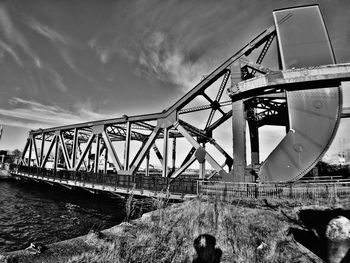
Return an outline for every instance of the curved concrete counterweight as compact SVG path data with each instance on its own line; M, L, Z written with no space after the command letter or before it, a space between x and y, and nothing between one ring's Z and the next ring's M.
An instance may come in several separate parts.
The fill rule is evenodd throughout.
M290 130L280 143L272 152L265 161L260 170L263 181L289 181L298 179L307 173L322 157L325 152L328 148L336 132L341 114L341 100L339 87L334 87L330 88L322 88L318 89L288 92L287 96L290 125Z
M287 91L287 100L290 130L276 148L275 148L262 165L260 171L262 181L293 181L298 179L305 175L322 157L332 141L337 129L341 115L342 103L340 87L330 87L314 88L310 83L310 89ZM327 32L322 17L319 7L317 5L303 7L286 9L274 11L273 15L277 32L281 63L283 69L299 68L329 64L334 64L335 60Z

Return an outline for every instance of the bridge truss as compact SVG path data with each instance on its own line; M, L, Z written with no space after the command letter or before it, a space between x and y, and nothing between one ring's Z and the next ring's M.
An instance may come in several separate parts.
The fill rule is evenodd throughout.
M142 174L149 176L158 164L162 165L160 171L163 178L174 179L185 175L188 168L194 163L198 163L200 179L209 179L213 177L228 181L253 181L257 178L246 172L246 163L245 122L247 121L250 133L252 166L259 166L259 128L265 125L276 125L285 126L287 133L291 128L291 109L294 105L290 96L306 88L310 80L306 79L295 80L296 85L290 85L294 80L283 84L267 82L279 78L283 82L283 71L274 71L262 65L267 54L272 45L277 39L279 46L279 57L283 56L281 30L281 24L289 18L288 14L265 30L209 74L196 86L170 107L159 113L131 116L89 122L31 131L25 145L21 161L23 165L30 167L48 168L48 163L52 163L51 170L56 171L62 169L69 171L84 171L96 173L108 173L108 164L112 164L114 173L120 175L135 175ZM285 180L294 180L304 175L321 156L327 146L332 139L341 115L341 100L334 102L335 112L331 134L328 138L320 153L304 167L297 167L297 174L281 178ZM340 87L340 81L349 79L349 68L345 65L346 71L340 78L337 70L333 66L333 75L317 80L307 87L309 89L332 87ZM215 140L215 131L226 122L232 122L232 137L227 140L233 140L233 151L229 152ZM181 139L186 141L191 146L180 162L176 160L182 146L176 142ZM260 172L268 174L266 178L261 175L262 180L280 179L267 170L275 168L264 163ZM207 113L207 118L199 125L189 120L198 113ZM206 147L209 143L221 157L209 153ZM157 160L150 160L150 154L153 150ZM224 98L224 90L228 90L229 100ZM139 147L135 153L131 154L131 147ZM211 172L207 172L206 163L212 167ZM333 95L338 96L340 89L336 88ZM276 168L279 172L283 171L284 166ZM283 65L281 70L287 70L288 66ZM303 93L303 99L310 95ZM161 140L162 150L158 147ZM259 79L266 82L258 83ZM225 162L219 163L219 159ZM282 160L271 160L277 162Z

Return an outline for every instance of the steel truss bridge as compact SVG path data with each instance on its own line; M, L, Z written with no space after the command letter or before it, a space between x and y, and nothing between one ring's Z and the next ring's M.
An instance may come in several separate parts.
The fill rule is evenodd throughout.
M20 165L12 172L17 176L53 183L58 183L68 187L78 186L92 190L103 190L118 193L127 193L131 191L140 195L164 195L168 189L174 198L197 193L197 180L217 180L235 182L245 182L294 181L304 176L322 157L332 141L342 117L349 117L350 109L342 107L342 97L341 82L350 79L350 64L336 64L331 45L318 5L307 6L273 11L274 25L266 29L208 75L197 85L173 105L159 113L131 116L89 122L31 131L25 145ZM285 126L286 135L262 164L259 155L259 128L266 125ZM231 136L227 138L233 149L229 152L216 141L216 131L226 122L232 123ZM277 48L280 70L272 70L262 64L274 43ZM249 127L251 162L251 168L247 168L246 122ZM179 145L178 140L184 141L189 145L187 154L183 155L181 160L176 160L183 151L183 143ZM198 162L198 172L189 173L189 166ZM207 118L199 124L194 121L199 116ZM208 150L209 144L217 153L212 155ZM229 95L230 99L224 99L224 90ZM158 163L162 168L154 170ZM211 170L206 169L207 164L211 165ZM151 159L151 151L156 158ZM162 143L161 149L156 145Z

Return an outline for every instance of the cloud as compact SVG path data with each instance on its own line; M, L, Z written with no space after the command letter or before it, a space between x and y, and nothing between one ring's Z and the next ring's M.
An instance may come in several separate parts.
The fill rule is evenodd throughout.
M49 65L48 64L44 64L44 68L43 66L42 70L50 74L47 75L57 89L63 93L66 93L68 90L67 86L65 85L63 77L57 72Z
M53 127L96 120L104 118L109 118L116 117L107 114L103 114L95 112L92 102L90 100L77 102L74 107L75 111L67 110L57 105L49 105L40 103L35 101L22 99L14 96L9 102L12 109L6 109L0 108L0 113L3 125L4 124L35 129Z
M10 54L15 60L19 66L23 67L23 63L20 58L16 52L16 51L3 41L1 39L0 41L0 49L1 47L2 51L4 51Z
M73 42L72 41L71 38L67 36L62 34L46 25L42 23L41 23L33 18L29 18L27 19L28 23L28 26L41 35L45 37L53 42L59 42L66 45L67 45Z
M21 48L23 52L27 54L32 59L34 64L38 67L42 66L40 60L37 56L33 50L32 50L23 34L19 31L16 28L12 21L9 13L5 5L4 4L0 4L0 29L3 33L7 41L11 43L13 45L15 45Z
M185 1L180 4L176 1L171 0L167 1L152 0L148 1L132 1L127 4L116 4L116 9L120 15L113 19L113 33L110 28L102 29L87 42L95 51L102 65L111 64L120 57L128 59L135 73L151 80L157 80L179 86L187 90L197 83L206 75L233 53L232 46L246 44L241 42L241 35L246 35L252 28L257 29L254 20L261 22L266 13L252 7L258 1L252 1L243 4L239 1L223 0L220 4L210 1L203 2L199 5L196 1ZM259 28L256 33L260 33Z
M124 57L127 58L130 62L135 64L138 74L151 79L156 78L162 81L174 83L177 85L187 89L191 87L199 81L203 75L208 73L211 68L210 63L204 59L199 59L195 62L187 60L185 52L182 48L171 44L171 39L163 32L156 31L147 35L145 35L143 41L138 42L134 48L124 49L119 53Z
M67 92L68 90L68 89L65 85L63 81L63 77L57 73L54 75L55 79L54 77L54 82L57 88L62 92Z

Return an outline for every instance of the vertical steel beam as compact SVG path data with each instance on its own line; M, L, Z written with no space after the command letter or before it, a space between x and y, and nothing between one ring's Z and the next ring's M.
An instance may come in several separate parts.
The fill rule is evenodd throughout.
M131 125L131 121L128 121L127 124L126 131L126 135L124 151L124 170L128 170L129 168L130 149L131 133L132 126Z
M74 134L72 146L71 161L71 167L74 168L76 163L77 150L78 146L79 136L78 129L76 128L74 128Z
M55 134L52 138L49 148L44 159L41 164L41 168L44 168L49 157L50 153L51 152L53 147L55 143L56 137L56 136Z
M87 143L87 147L86 148L80 157L80 158L76 166L76 167L73 168L77 171L78 171L80 167L86 156L86 155L89 151L92 143L95 137L95 134L91 134L91 135Z
M205 161L201 162L199 164L199 178L201 179L205 179ZM205 149L205 144L203 144L203 149Z
M30 142L30 138L27 138L27 140L23 151L21 157L21 162L24 164L22 165L27 165L25 158L26 153L29 147Z
M233 173L234 177L230 178L234 181L244 182L245 180L246 153L245 145L246 141L245 137L246 127L245 113L244 108L244 104L242 100L232 102L232 122L233 144Z
M64 143L63 133L64 132L60 131L58 137L59 135L59 139L63 155L66 165L68 169L72 169L71 168L69 157L66 146L65 141Z
M90 172L92 168L91 165L90 157L91 155L91 147L93 146L90 146L88 153L88 167L87 171Z
M45 139L45 134L46 133L42 132L42 139L41 143L40 156L40 162L39 167L42 167L43 157L44 153Z
M164 128L163 132L164 134L163 152L163 162L162 177L167 177L168 173L168 148L169 134L169 130L168 128Z
M35 135L33 135L32 139L33 147L34 145L34 150L36 161L38 167L40 166L39 162L39 158L37 148L36 142Z
M105 148L104 163L104 173L107 174L107 170L108 156L108 149L106 146Z
M157 125L152 132L149 137L145 144L143 145L141 150L135 157L131 164L131 173L134 173L139 167L146 156L146 153L148 153L151 146L154 142L160 131L160 125Z
M119 159L111 141L105 129L102 133L102 136L109 153L112 159L113 164L115 165L118 170L122 170L122 165Z
M202 148L198 142L186 131L186 129L177 122L174 125L175 128L186 138L189 143L198 150L200 148ZM208 162L219 174L226 175L226 173L222 168L215 160L210 154L203 149L203 150L205 153L205 158Z
M56 134L55 137L55 150L54 165L54 172L56 173L58 161L58 150L59 138Z
M146 158L146 176L149 176L149 171L150 159L150 155L151 154L147 153Z
M94 173L98 173L98 169L99 163L98 164L100 153L100 147L101 135L99 134L97 134L96 137L95 153L94 168Z
M175 171L176 163L176 139L174 136L173 140L172 149L172 173L176 172Z
M259 158L259 134L258 127L256 121L248 121L249 131L250 135L251 153L251 163L253 168L257 165L258 165L260 161Z
M32 151L32 139L30 139L29 144L29 152L28 163L28 167L32 166L31 165L31 161Z

